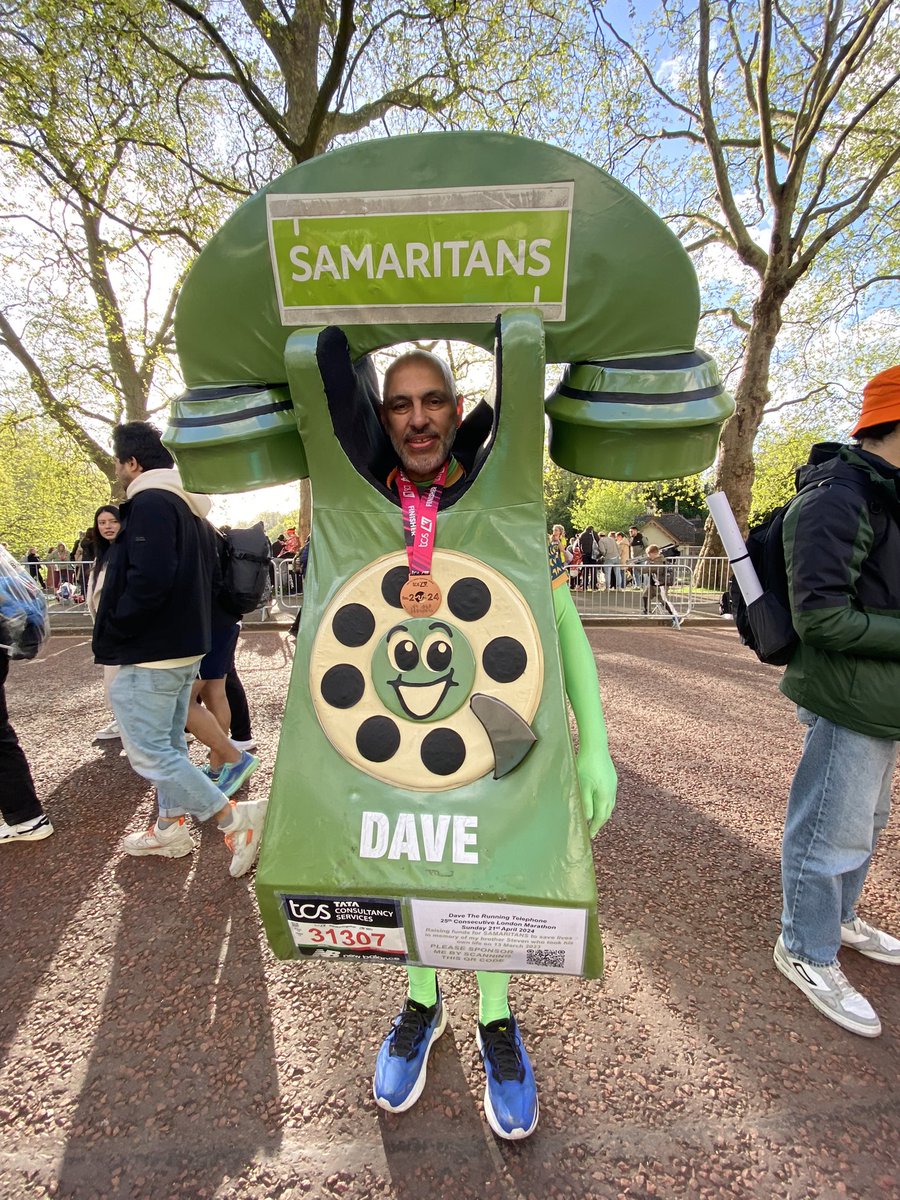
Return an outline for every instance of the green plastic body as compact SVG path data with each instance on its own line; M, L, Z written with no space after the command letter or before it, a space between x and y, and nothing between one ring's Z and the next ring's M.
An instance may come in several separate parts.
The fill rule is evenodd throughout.
M594 978L602 969L602 951L596 919L596 888L588 838L578 791L548 572L541 483L543 344L540 318L520 312L503 321L503 394L498 435L487 462L469 490L438 518L438 546L486 562L526 595L543 649L543 678L537 710L531 723L538 740L522 764L501 780L489 773L461 787L431 793L419 777L416 788L389 787L344 759L327 738L314 709L310 681L310 654L325 610L343 582L381 555L403 550L401 509L359 479L333 435L315 357L316 331L294 333L287 347L287 364L301 436L306 447L315 499L313 530L303 609L256 886L268 940L278 957L296 956L281 897L294 893L394 898L466 899L575 908L587 912L583 973ZM361 813L373 810L386 815L393 830L400 813L477 816L477 864L451 862L449 845L440 862L360 857ZM410 962L421 962L417 947L410 943ZM504 628L489 630L489 636L513 632Z
M559 464L589 476L642 480L693 473L713 460L719 426L733 409L711 362L694 349L699 309L697 278L679 241L643 203L606 173L556 148L500 133L424 134L360 143L294 167L240 207L201 253L182 289L176 313L177 345L188 393L175 402L166 437L189 488L231 493L308 476L313 486L312 539L303 610L256 885L267 937L282 958L340 950L309 932L345 901L402 926L407 962L441 966L422 912L437 903L450 927L467 906L506 910L513 942L544 912L570 917L581 941L562 967L540 936L523 970L563 970L595 978L603 968L593 865L571 742L548 566L542 483L545 360L571 364L549 403L552 455ZM492 349L499 315L502 333L502 397L496 441L468 489L439 516L434 576L444 588L434 636L468 640L468 670L447 686L470 686L480 698L403 720L396 704L376 706L395 684L385 674L392 629L405 615L389 596L387 569L406 571L400 508L353 468L332 425L315 351L324 324L343 328L354 357L407 340L453 338ZM450 601L455 582L482 579L493 603L477 616L459 614ZM511 650L497 675L496 644ZM486 959L458 965L504 970ZM606 779L604 804L611 806L614 776ZM518 674L501 677L519 653ZM432 754L435 732L445 758Z

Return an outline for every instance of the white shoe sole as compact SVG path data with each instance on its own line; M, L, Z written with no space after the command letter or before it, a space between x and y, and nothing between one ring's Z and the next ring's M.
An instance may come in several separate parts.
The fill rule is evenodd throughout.
M525 1139L533 1133L538 1123L539 1117L539 1100L536 1096L534 1120L527 1130L518 1128L510 1132L503 1129L498 1122L490 1101L489 1090L486 1084L483 1103L486 1118L491 1129L499 1138L512 1141Z
M393 1106L375 1092L375 1085L373 1080L373 1096L378 1106L385 1110L396 1114L404 1112L413 1106L421 1096L426 1081L428 1060L433 1046L445 1030L447 1022L447 1009L445 1004L442 1009L441 1019L433 1032L428 1045L425 1050L422 1065L416 1083L405 1101L397 1106Z
M117 740L121 740L121 734L119 731L114 733L105 731L100 731L94 735L93 741Z
M801 991L816 1009L834 1023L845 1030L866 1038L874 1038L880 1036L882 1030L880 1019L877 1025L863 1025L855 1021L853 1017L838 1012L827 1006L813 990L807 988L797 977L790 962L783 960L776 945L773 955L774 965L797 989Z
M41 825L34 829L26 832L10 834L4 837L0 838L0 845L10 844L16 842L36 842L50 837L54 832L53 825L49 823Z
M882 952L869 949L851 942L845 941L842 936L842 947L850 949L874 961L889 965L896 965L900 966L900 954L893 955L888 952Z
M139 849L124 845L123 849L129 856L136 857L154 856L172 858L179 858L190 854L193 850L193 840L187 844L179 842L170 846L162 846L158 848Z

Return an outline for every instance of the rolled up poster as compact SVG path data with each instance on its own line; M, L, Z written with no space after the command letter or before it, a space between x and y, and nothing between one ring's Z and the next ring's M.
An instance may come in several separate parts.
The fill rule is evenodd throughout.
M748 606L762 595L763 589L754 567L749 558L746 546L725 493L717 492L708 496L706 502L719 534L720 538L745 602Z

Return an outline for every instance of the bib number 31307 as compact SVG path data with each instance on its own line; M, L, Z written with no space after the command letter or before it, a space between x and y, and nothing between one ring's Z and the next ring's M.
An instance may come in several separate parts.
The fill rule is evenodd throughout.
M282 899L283 909L295 947L300 951L404 959L407 954L407 945L399 905L396 901L375 898L331 897L302 895L284 895Z

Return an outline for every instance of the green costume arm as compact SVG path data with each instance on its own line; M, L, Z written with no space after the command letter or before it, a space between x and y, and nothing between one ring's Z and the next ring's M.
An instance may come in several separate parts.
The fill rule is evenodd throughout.
M575 606L567 586L557 586L552 592L567 694L576 718L580 745L576 763L583 806L591 837L605 824L612 812L616 797L617 775L609 753L607 734L594 657Z

